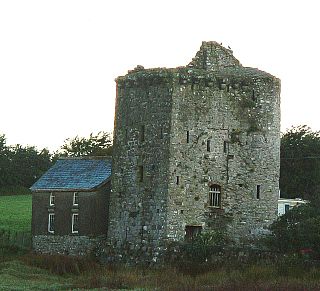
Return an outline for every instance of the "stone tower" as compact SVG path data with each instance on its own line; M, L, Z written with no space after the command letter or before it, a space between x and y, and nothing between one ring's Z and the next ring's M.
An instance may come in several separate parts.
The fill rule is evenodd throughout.
M153 255L162 250L169 241L181 240L209 230L225 228L235 240L241 242L266 231L266 227L276 218L278 196L280 132L280 80L272 75L254 68L243 67L230 50L214 42L203 42L200 49L188 66L171 69L164 68L148 69L139 66L125 76L117 78L117 89L114 143L112 190L110 202L110 221L108 237L117 248L125 245L131 250L142 250Z

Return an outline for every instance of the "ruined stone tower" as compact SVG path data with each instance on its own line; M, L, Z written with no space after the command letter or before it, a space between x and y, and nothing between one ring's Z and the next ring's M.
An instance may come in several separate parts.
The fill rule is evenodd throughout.
M236 241L241 241L264 232L267 226L276 218L279 174L280 122L280 80L265 72L253 68L243 67L233 55L232 51L227 49L215 42L203 42L201 48L189 65L172 69L163 68L147 69L139 66L125 76L117 78L116 114L115 119L112 191L110 199L110 222L108 236L115 246L121 247L125 244L132 250L140 249L151 254L161 251L167 242L192 237L198 233L218 228L225 228Z

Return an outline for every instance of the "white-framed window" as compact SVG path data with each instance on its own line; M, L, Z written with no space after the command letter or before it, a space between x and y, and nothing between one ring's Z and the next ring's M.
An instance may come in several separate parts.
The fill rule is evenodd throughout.
M54 206L55 204L55 194L51 192L49 198L49 204L50 206Z
M78 213L74 213L73 215L72 213L72 233L78 233L79 231L79 217Z
M211 185L209 189L209 206L216 207L221 207L221 187L219 185L215 184L213 185Z
M55 216L55 214L53 213L49 213L48 220L48 232L50 233L54 233Z
M73 204L74 206L78 206L78 200L79 196L78 192L74 192L73 197Z

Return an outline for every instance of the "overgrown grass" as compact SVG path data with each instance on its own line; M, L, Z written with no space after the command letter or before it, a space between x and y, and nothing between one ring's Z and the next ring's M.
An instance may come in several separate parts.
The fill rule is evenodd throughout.
M14 196L0 196L0 229L19 232L31 232L31 226L32 204L32 195L16 195Z
M303 269L304 264L297 263L293 270L285 260L275 264L263 261L238 267L215 265L198 275L188 275L171 266L156 269L136 267L128 267L119 265L101 266L87 258L73 258L64 256L28 255L16 260L0 263L0 290L63 290L77 289L81 290L95 288L99 290L120 290L125 289L138 290L253 290L320 290L320 268L314 267ZM289 272L279 272L279 269L289 268Z

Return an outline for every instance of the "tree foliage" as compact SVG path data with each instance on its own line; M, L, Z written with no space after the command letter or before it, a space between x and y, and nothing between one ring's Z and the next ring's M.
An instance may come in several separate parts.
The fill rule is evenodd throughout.
M57 155L59 156L70 157L93 156L111 156L112 152L112 138L110 133L104 132L102 131L95 135L92 132L89 137L83 137L75 136L77 137L67 139L64 144L58 152Z
M281 136L281 156L280 179L280 188L283 197L290 198L294 198L298 197L310 200L316 199L317 193L319 193L320 179L320 131L313 132L310 127L303 125L304 126L293 127Z
M18 144L14 146L7 146L6 141L5 135L0 135L0 188L7 187L16 186L29 188L51 165L51 156L48 150L46 149L39 151L33 146L27 146L25 147Z
M270 247L275 250L282 253L295 253L303 251L311 251L319 256L320 252L320 211L319 207L312 203L310 204L302 205L294 208L289 211L272 224L270 228L272 235L269 237L268 242Z

